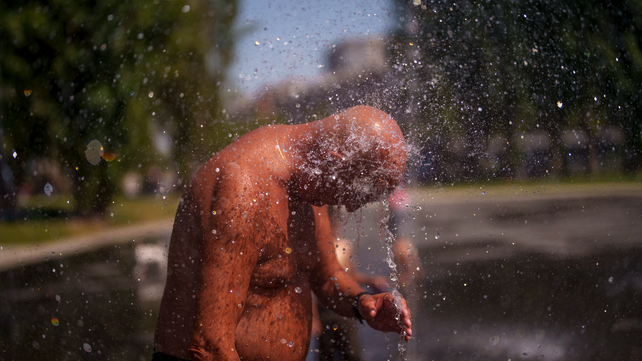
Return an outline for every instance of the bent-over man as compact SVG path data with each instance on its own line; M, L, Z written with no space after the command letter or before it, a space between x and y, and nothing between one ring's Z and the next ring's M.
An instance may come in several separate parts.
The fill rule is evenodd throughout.
M155 360L304 360L309 346L312 320L311 290L317 295L321 303L341 315L363 319L373 328L386 332L405 332L407 341L412 334L410 313L403 299L399 310L391 293L369 295L338 265L329 220L324 205L344 205L350 213L367 203L385 198L399 184L405 168L406 154L403 135L395 121L385 113L372 107L357 106L335 115L307 124L266 126L248 133L212 157L188 185L179 205L169 248L167 281L161 305L155 336Z

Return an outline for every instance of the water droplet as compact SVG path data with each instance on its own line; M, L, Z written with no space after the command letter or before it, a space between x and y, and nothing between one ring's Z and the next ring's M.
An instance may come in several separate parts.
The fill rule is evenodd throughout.
M87 343L83 343L83 348L85 352L90 353L91 353L92 349L91 345Z
M295 286L295 293L299 294L302 293L302 289L301 288L297 286L296 288Z
M563 106L563 102L561 101L557 101L557 104L558 108L562 108Z
M260 45L260 42L259 41L255 41L255 45L258 45L256 46Z
M30 89L25 89L24 92L25 97L29 97L32 93L32 90Z
M44 193L48 196L50 196L52 194L53 190L53 186L49 183L47 182L44 187Z
M285 250L286 254L290 254L292 253L292 249L290 247L286 247Z
M293 347L294 343L291 341L288 345L289 347Z
M212 234L217 234L217 230L212 230Z
M220 170L217 166L217 168L215 168L215 172L218 172L216 173L220 172Z
M482 194L485 195L487 193L484 191L482 191Z
M217 215L217 211L215 210L213 210L212 213L212 215Z
M615 283L614 282L614 278L611 276L610 278L609 276L608 282L611 284Z
M139 33L138 35L137 33L137 38L140 40L144 38L144 34L143 33Z
M58 325L59 327L59 321L56 317L52 317L51 320L52 325L57 327Z
M17 153L15 150L12 154L13 158L16 159L17 157Z
M189 12L190 10L190 5L186 5L182 7L182 12L185 13Z
M103 150L103 146L98 140L94 139L88 143L87 148L85 151L85 155L88 162L93 165L96 165L100 163Z
M286 339L282 339L279 341L283 344L286 344L287 342L287 340Z
M152 92L151 90L148 94L149 99L150 98L153 98L154 94L153 90Z
M440 237L441 233L439 232L435 235L435 239L440 239Z

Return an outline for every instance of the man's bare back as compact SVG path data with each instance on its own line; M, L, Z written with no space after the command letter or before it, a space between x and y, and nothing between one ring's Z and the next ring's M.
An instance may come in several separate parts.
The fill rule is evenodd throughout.
M304 360L309 346L312 317L310 290L314 291L325 304L344 316L355 317L353 306L355 296L363 291L353 278L342 271L336 260L326 209L310 206L342 203L350 211L391 191L400 179L405 161L405 151L395 153L378 143L373 145L350 143L355 129L368 116L366 124L384 128L367 131L383 137L393 133L393 140L402 145L403 139L395 122L384 113L370 107L355 107L333 118L296 126L267 126L249 133L218 153L203 166L189 185L179 205L169 250L168 275L155 336L156 352L184 359L271 359ZM394 318L396 311L389 295L365 296L359 299L358 310L371 326L386 331L406 331L411 335L409 310L403 308L401 326ZM382 158L380 169L369 169ZM318 143L324 136L329 142ZM327 136L339 132L337 137Z

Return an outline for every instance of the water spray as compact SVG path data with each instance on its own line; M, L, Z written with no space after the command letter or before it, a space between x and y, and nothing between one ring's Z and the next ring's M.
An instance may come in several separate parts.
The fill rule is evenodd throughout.
M380 240L384 246L387 252L386 261L390 269L390 278L392 282L392 294L394 297L394 302L396 309L396 313L395 318L402 330L400 334L400 339L397 346L399 353L400 360L406 361L407 341L405 341L406 333L405 326L401 316L402 296L398 290L399 286L399 276L396 263L395 264L394 258L393 245L395 241L395 237L389 229L388 224L390 217L389 201L385 199L381 202L382 208L382 217L379 224L379 232Z

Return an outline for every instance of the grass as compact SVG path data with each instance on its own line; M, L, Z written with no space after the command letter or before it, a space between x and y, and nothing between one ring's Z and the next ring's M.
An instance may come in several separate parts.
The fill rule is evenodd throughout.
M575 197L597 197L608 195L637 193L642 194L642 181L633 179L623 179L619 180L603 179L592 180L586 179L542 179L535 181L496 182L459 184L453 185L449 184L440 186L428 185L419 188L419 200L429 200L447 199L451 201L465 201L472 198L482 198L488 201L503 199L526 199L544 197L558 198Z
M124 197L116 197L105 213L104 217L89 219L69 216L73 205L67 195L53 195L49 197L42 195L20 198L17 209L18 213L18 220L11 222L0 222L0 245L13 245L20 244L29 245L58 240L63 238L86 235L101 230L116 226L120 226L150 222L166 219L172 219L175 215L179 198L179 194L156 195L145 195L135 199L128 199Z
M19 220L14 222L0 222L0 245L13 245L20 244L29 245L89 234L112 227L156 221L165 219L170 220L175 216L179 198L178 194L161 195L160 194L142 196L135 199L128 199L124 197L116 197L103 217L88 219L69 216L73 206L68 195L53 195L49 197L42 195L20 198L18 206ZM601 195L607 192L642 192L642 180L639 175L632 177L613 176L597 178L577 178L559 179L547 178L530 181L500 182L494 181L437 186L431 185L420 187L421 198L429 197L433 199L446 198L464 200L471 197L484 197L489 200L496 197L530 197L544 195L559 197L581 194L582 196Z

